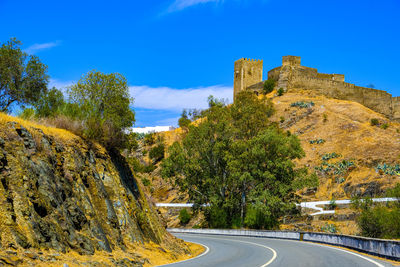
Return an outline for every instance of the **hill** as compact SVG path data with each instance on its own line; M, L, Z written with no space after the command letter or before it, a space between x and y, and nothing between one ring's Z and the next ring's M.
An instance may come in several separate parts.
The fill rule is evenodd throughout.
M279 97L275 91L266 96L272 99L276 111L271 119L280 125L280 127L299 137L306 156L295 163L300 167L307 166L310 171L315 171L319 178L319 186L315 188L309 188L299 191L302 201L341 199L348 199L355 196L366 197L376 197L384 194L387 189L392 187L400 181L400 170L398 166L400 159L400 123L389 120L384 116L356 102L330 98L311 90L293 89ZM338 225L342 227L342 232L355 234L357 230L354 225L354 215L351 210L344 210L335 215L323 217L319 223L316 217L313 222L308 218L303 218L299 221L294 221L293 225L283 225L283 227L313 230L320 230L321 225L340 218ZM159 170L157 169L150 175L146 177L152 182L148 187L155 202L186 202L186 196L179 194L178 190L172 186L169 181L164 181L159 175ZM181 128L160 134L168 146L174 141L179 140L184 132ZM163 214L167 216L169 226L179 226L178 210L160 209ZM192 226L198 224L201 220L197 217L186 226Z
M123 157L114 152L109 152L99 145L84 140L64 130L39 125L0 113L0 265L27 265L31 264L60 266L63 262L70 266L86 265L93 266L144 266L164 263L187 258L201 248L186 244L167 233L154 207L144 194L141 183L136 180L134 175Z

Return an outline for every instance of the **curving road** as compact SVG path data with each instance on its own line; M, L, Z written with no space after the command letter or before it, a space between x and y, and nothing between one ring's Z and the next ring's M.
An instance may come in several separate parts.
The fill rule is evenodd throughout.
M353 267L357 266L368 267L373 267L393 266L388 263L380 260L356 253L334 247L305 242L287 240L250 237L209 235L197 234L173 234L176 236L187 241L201 244L206 247L206 251L198 257L180 262L163 266L179 267L190 266L194 266L198 267L202 266L241 267L247 267L302 266L308 267L317 266L328 266Z

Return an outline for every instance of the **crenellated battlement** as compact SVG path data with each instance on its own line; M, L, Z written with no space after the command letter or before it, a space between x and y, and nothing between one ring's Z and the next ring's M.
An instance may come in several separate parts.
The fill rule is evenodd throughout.
M282 88L286 91L293 89L307 89L317 91L329 97L358 102L373 110L383 114L392 119L400 120L400 97L394 97L385 91L362 87L349 83L345 82L345 76L342 74L333 74L319 73L317 69L303 66L301 64L301 57L295 56L282 56L282 66L274 68L268 72L268 79L276 80L276 89ZM252 90L258 94L262 92L263 87L262 74L262 60L241 58L235 62L234 91L234 97L239 91L246 90Z

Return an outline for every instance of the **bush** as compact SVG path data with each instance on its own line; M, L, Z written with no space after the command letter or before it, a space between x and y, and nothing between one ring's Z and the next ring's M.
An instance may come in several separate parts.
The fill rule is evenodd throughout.
M156 168L156 166L152 164L151 164L144 166L143 171L143 172L148 173L149 173L153 172Z
M144 144L147 145L151 145L155 144L156 139L155 138L155 134L153 133L149 133L145 135L144 138Z
M337 233L337 230L336 225L332 224L330 224L326 223L325 225L321 227L321 231L324 232L333 233Z
M35 115L35 110L32 108L25 108L19 115L20 118L27 120L31 120Z
M144 186L150 186L151 184L150 180L148 178L144 177L141 179L141 180Z
M154 161L152 162L156 163L160 161L164 158L165 149L165 145L162 143L161 143L156 146L152 148L151 149L149 152L149 157Z
M371 126L374 126L379 125L379 120L375 118L371 119L370 122Z
M216 206L211 206L206 210L205 215L210 227L213 228L225 228L229 227L228 218L228 216L226 210L220 207Z
M282 115L280 118L280 123L282 123L286 120L285 119Z
M181 223L182 224L186 224L190 221L191 217L191 216L187 210L188 209L182 209L179 214L179 219Z
M337 206L336 202L334 198L332 198L328 206L328 209L330 210L334 210L338 207Z
M257 207L253 205L250 205L247 210L246 215L244 222L245 225L250 228L259 229L270 229L278 225L278 221L276 217L275 216L271 216L271 214L268 214L267 210Z
M283 88L279 88L277 92L278 94L278 96L282 96L284 93L285 92Z
M326 113L323 113L323 122L325 123L326 122L328 117Z
M358 199L352 199L352 207L360 212L357 216L356 221L361 231L361 235L369 237L378 238L385 238L396 239L400 238L400 208L399 201L390 202L386 203L373 203L371 199L366 199L362 200ZM394 197L399 197L400 189L399 183L393 190L389 190L389 196Z
M263 85L263 93L266 94L267 94L273 91L275 86L275 81L271 79L269 79L265 81Z
M389 126L389 124L387 123L385 123L381 125L382 130L383 129L387 129Z

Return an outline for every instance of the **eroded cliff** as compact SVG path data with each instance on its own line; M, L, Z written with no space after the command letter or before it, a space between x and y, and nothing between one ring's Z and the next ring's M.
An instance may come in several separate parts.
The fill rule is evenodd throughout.
M0 113L0 249L0 264L15 264L28 263L27 258L41 262L57 262L63 258L64 253L74 253L78 255L105 255L106 259L100 258L101 265L140 266L144 264L151 264L151 260L136 252L154 249L162 257L175 259L190 252L189 248L181 241L174 238L166 232L153 205L149 203L125 160L117 153L109 153L101 146L87 142L67 131L40 126L5 115ZM113 257L114 251L124 255L124 260ZM80 265L79 259L71 262ZM48 252L53 252L51 256L46 256Z

